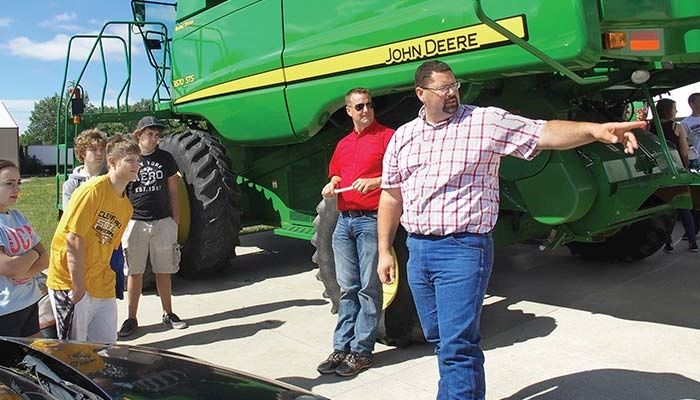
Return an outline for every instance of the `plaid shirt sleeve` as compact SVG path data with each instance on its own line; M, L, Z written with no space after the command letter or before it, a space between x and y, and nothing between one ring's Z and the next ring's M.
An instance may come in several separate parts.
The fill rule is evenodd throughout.
M488 107L485 111L484 119L487 130L492 133L491 139L494 152L503 156L511 155L522 159L531 160L540 152L535 150L546 121L542 120L534 120L508 113L504 110L493 107Z
M385 152L383 159L381 187L383 189L392 189L400 187L402 180L398 163L398 152L397 139L404 130L400 127L390 139Z

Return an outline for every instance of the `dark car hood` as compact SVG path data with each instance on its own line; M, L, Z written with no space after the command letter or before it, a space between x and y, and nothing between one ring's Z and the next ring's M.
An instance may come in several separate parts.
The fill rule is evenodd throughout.
M220 367L203 361L167 351L137 346L101 344L40 339L0 338L0 352L3 356L0 365L8 367L24 354L33 354L47 358L46 364L58 373L62 368L61 378L83 386L79 376L69 377L73 373L66 365L78 371L114 399L203 399L312 400L325 398L281 382L266 379L231 369ZM64 365L50 366L58 360Z

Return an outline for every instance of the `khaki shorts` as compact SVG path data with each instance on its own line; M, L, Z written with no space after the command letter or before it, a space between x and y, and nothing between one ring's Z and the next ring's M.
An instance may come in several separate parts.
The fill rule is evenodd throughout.
M160 220L148 221L130 220L125 231L122 241L125 262L124 269L125 275L136 275L144 273L149 255L153 273L173 274L179 271L180 253L180 247L177 242L178 226L172 218L168 217Z

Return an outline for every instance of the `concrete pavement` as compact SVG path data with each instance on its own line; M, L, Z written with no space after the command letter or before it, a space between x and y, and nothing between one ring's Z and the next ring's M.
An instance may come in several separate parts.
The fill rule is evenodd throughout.
M584 262L570 256L566 248L542 253L535 246L515 245L498 251L482 320L483 347L486 355L487 398L509 400L700 399L700 254L688 252L681 241L673 254L658 253L635 264L604 264ZM306 242L262 233L243 237L239 255L228 270L215 277L194 281L175 279L175 311L192 325L187 330L171 331L161 324L160 303L154 292L146 292L141 301L139 313L140 330L130 339L119 342L151 346L190 355L213 363L288 382L338 400L435 399L438 377L436 360L429 345L418 345L403 349L377 345L374 367L351 379L319 375L314 367L331 352L331 336L335 321L328 302L322 298L323 285L315 279L314 265L310 260L314 248ZM120 323L126 316L126 302L119 302Z

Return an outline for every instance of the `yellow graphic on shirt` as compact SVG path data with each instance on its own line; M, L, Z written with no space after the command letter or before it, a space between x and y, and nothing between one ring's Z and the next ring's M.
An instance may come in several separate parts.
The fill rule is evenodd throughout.
M98 233L98 240L102 245L113 242L116 232L121 229L122 225L116 215L108 211L99 211L95 224L92 228Z

